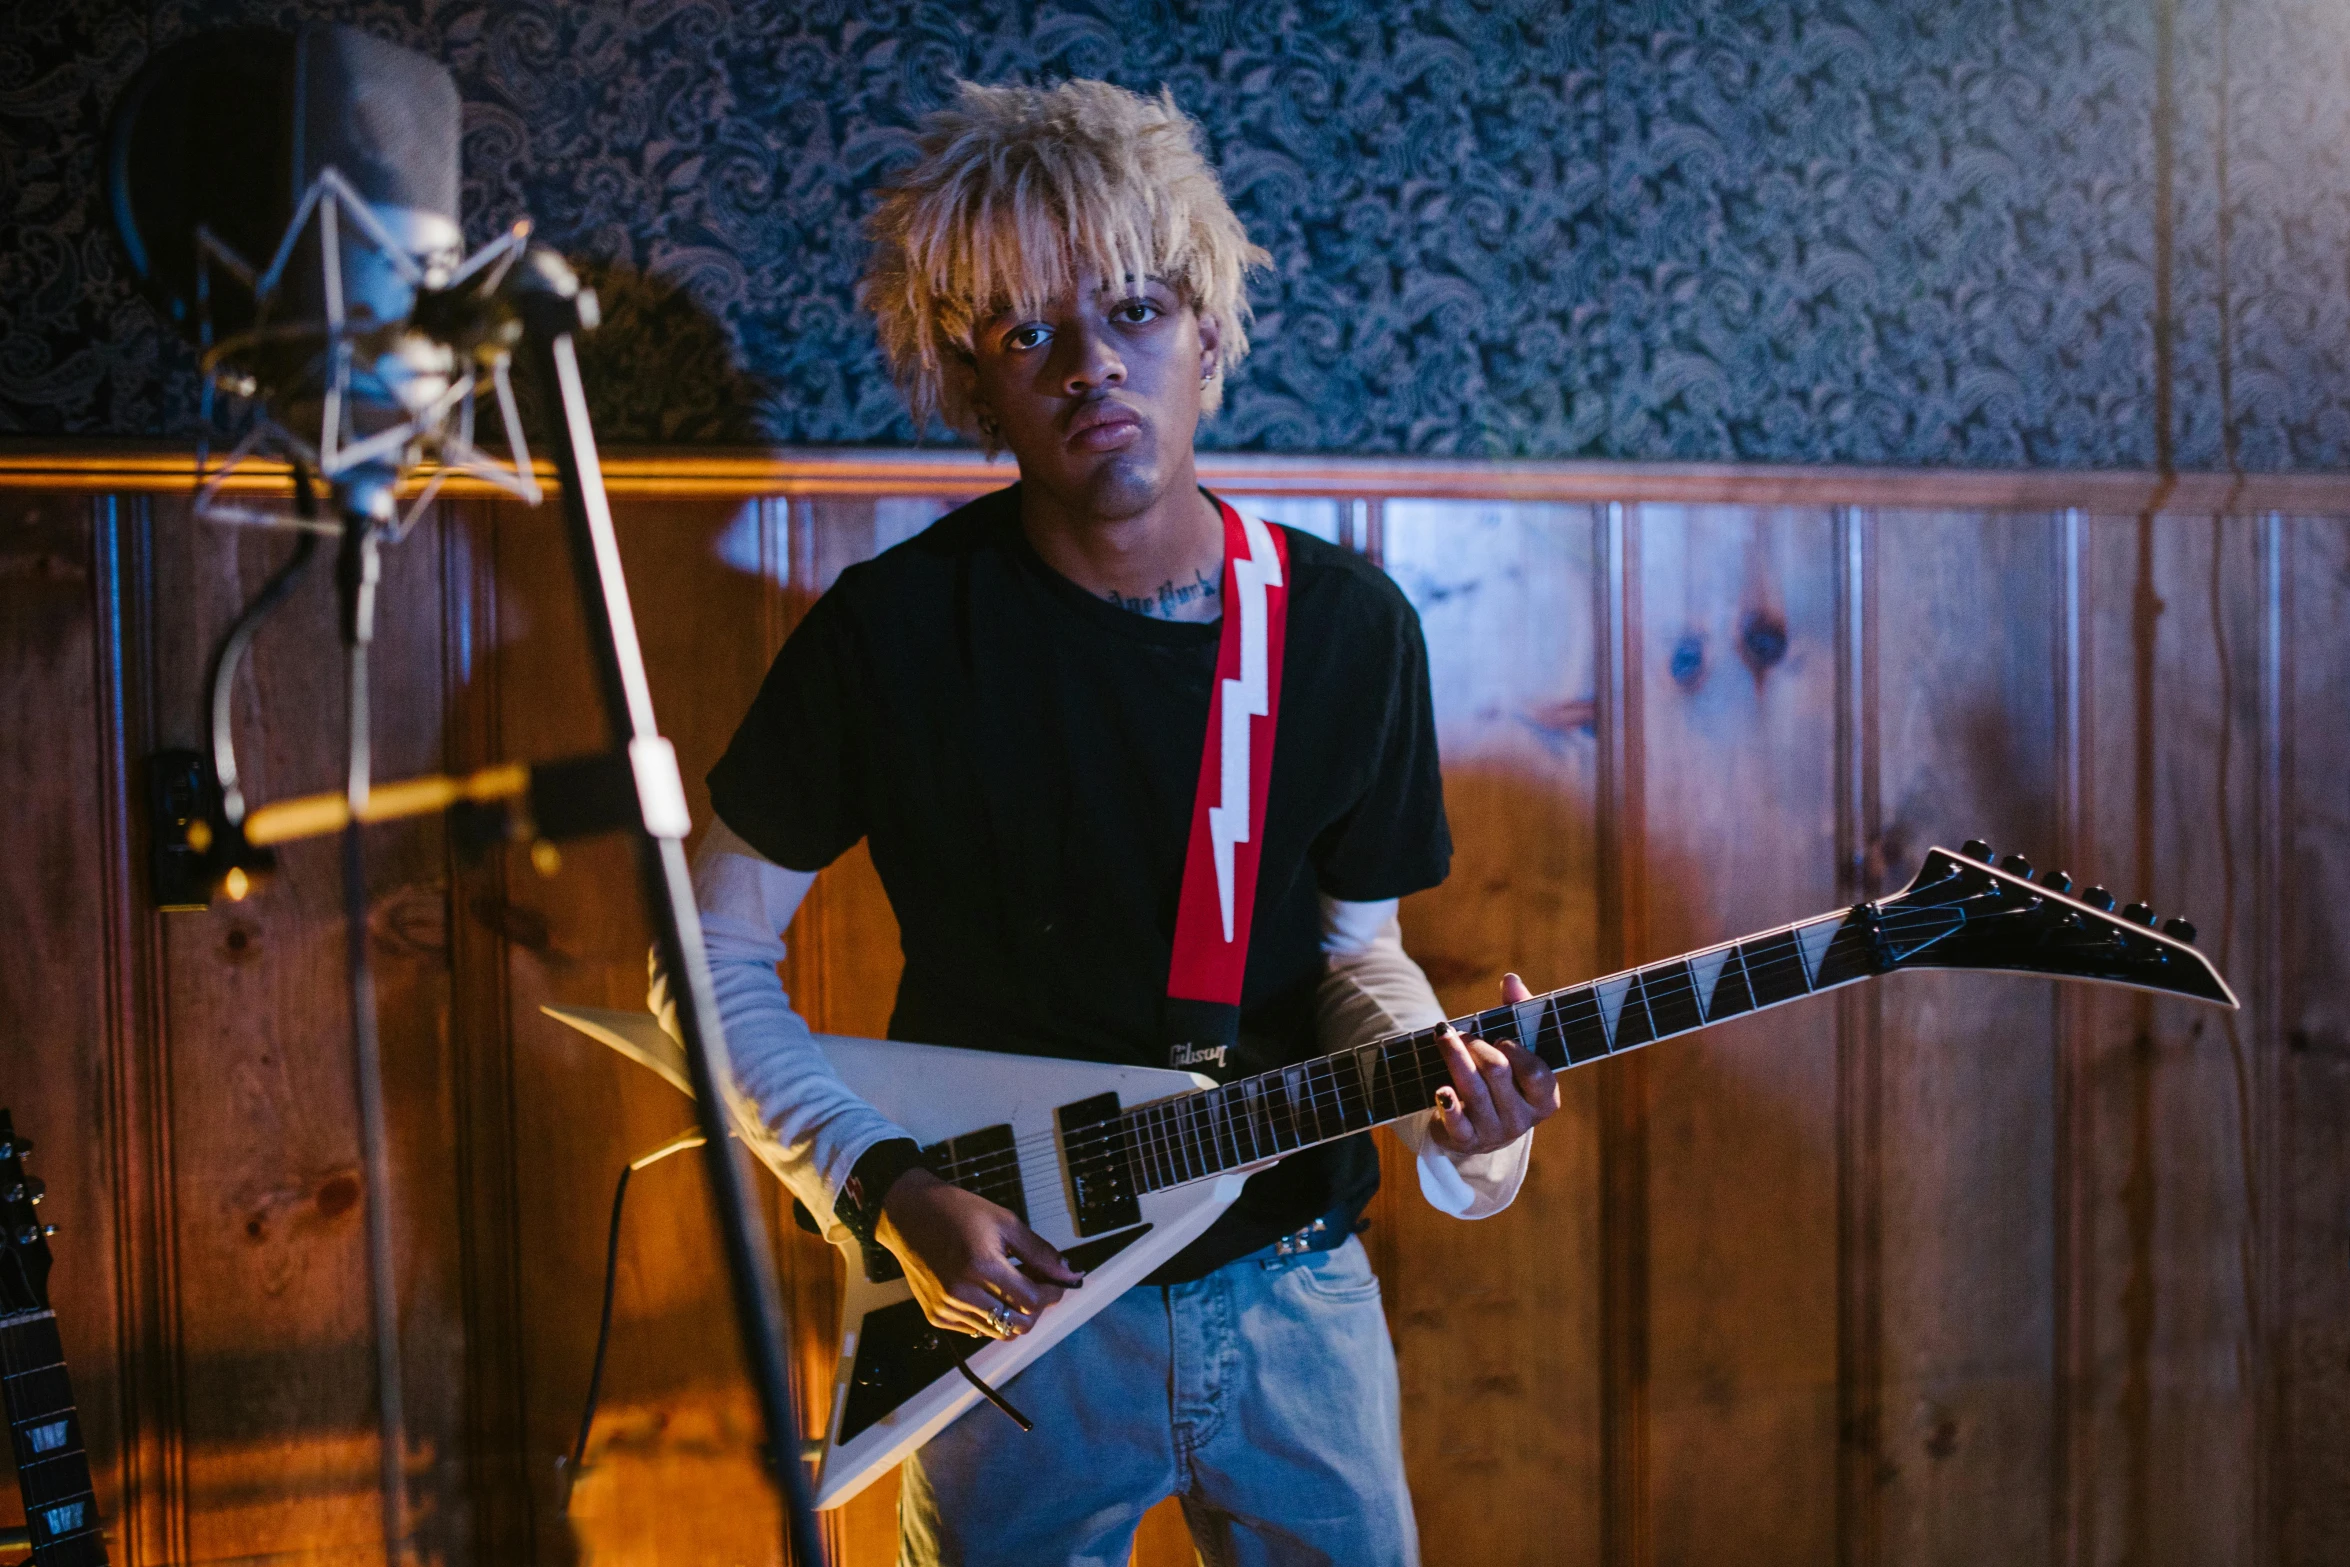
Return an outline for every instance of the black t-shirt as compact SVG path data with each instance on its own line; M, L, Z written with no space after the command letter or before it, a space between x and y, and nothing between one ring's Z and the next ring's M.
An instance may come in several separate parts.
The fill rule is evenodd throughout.
M788 639L709 784L717 815L775 863L814 872L864 838L899 921L905 965L889 1028L894 1039L1164 1067L1171 1064L1163 1017L1175 919L1221 627L1150 619L1097 598L1045 565L1020 530L1017 486L963 506L917 537L843 573ZM1287 529L1290 586L1281 698L1237 1048L1210 1077L1238 1077L1317 1055L1312 999L1323 970L1317 892L1357 902L1397 897L1440 883L1450 860L1424 647L1415 612L1386 575L1354 554ZM1336 1209L1357 1214L1378 1186L1376 1154L1361 1135L1301 1153L1253 1177L1232 1209L1157 1275L1161 1282L1198 1276Z

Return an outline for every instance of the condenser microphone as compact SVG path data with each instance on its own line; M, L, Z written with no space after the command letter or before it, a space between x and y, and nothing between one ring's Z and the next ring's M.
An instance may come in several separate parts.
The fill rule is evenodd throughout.
M291 33L246 27L196 35L156 54L117 108L107 166L109 203L135 278L203 354L207 399L216 388L256 404L255 427L240 451L280 456L325 478L343 509L365 509L388 521L392 487L428 457L536 498L520 448L513 469L498 470L471 447L473 393L486 386L503 405L510 439L520 435L504 372L512 337L494 292L528 231L520 226L467 261L458 216L461 110L454 78L436 61L348 26L310 25ZM216 476L200 499L225 514Z

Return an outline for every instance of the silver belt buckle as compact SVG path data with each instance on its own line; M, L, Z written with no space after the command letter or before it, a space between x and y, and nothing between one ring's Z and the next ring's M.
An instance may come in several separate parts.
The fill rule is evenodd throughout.
M1286 1258L1306 1253L1314 1249L1314 1238L1327 1230L1327 1220L1318 1218L1308 1226L1278 1239L1274 1244L1279 1257Z

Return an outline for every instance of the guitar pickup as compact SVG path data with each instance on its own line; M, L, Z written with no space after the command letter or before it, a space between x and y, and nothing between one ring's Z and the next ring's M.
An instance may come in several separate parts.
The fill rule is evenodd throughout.
M1079 1236L1094 1236L1141 1223L1120 1105L1116 1093L1105 1093L1059 1107L1055 1112L1074 1231Z

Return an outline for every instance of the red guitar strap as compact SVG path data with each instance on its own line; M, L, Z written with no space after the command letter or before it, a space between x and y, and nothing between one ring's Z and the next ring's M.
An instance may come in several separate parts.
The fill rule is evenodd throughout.
M1286 625L1288 569L1283 532L1218 501L1225 533L1220 645L1176 919L1168 989L1172 1065L1223 1067L1228 1047L1236 1041L1279 710Z

